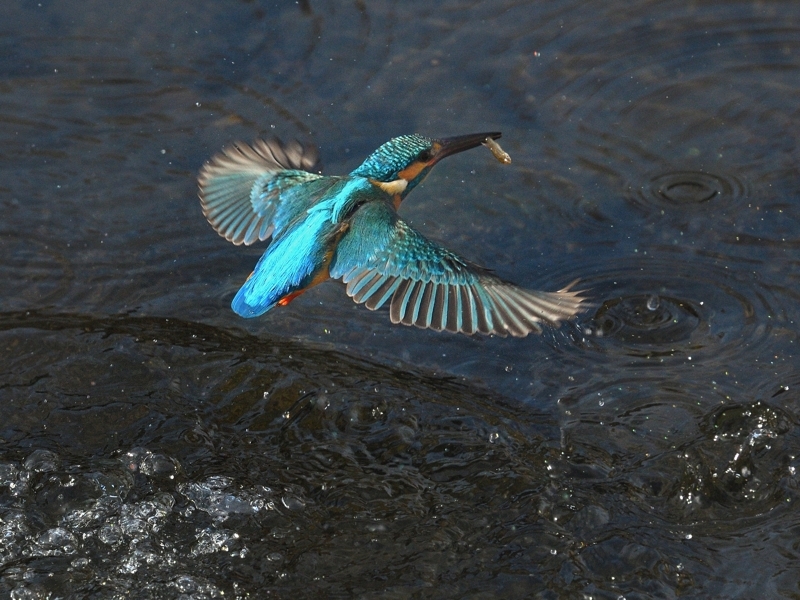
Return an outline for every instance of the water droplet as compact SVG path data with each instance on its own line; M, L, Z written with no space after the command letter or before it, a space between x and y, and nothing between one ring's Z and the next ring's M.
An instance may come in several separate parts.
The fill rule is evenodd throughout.
M24 463L24 467L30 471L41 472L48 472L55 471L58 467L60 463L60 458L54 453L48 450L42 449L38 449L33 451Z
M646 344L672 344L689 339L702 321L700 309L687 300L657 295L631 295L606 301L595 314L594 320L597 337L615 338L623 343L639 345Z

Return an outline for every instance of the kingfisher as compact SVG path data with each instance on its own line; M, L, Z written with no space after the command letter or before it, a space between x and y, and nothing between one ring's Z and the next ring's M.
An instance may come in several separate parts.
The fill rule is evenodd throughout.
M233 299L231 309L244 318L259 317L276 306L285 306L310 288L329 279L343 281L348 297L374 311L388 303L391 322L456 333L523 337L532 332L541 333L543 324L554 325L576 316L585 298L570 285L556 292L526 290L515 285L423 236L399 216L398 209L405 198L443 158L500 138L500 131L434 139L417 134L397 136L381 146L347 176L326 176L314 171L318 156L315 147L272 139L229 145L204 164L199 174L199 195L204 217L223 238L239 246L272 239L252 272Z

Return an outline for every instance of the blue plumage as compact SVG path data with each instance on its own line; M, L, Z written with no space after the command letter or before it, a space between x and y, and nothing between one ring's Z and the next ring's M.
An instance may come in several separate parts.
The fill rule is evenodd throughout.
M240 316L249 318L259 316L269 310L284 297L309 286L321 269L327 266L330 245L339 226L330 221L330 211L319 210L310 213L304 218L296 221L275 238L258 262L251 276L241 288L233 299L232 308Z
M400 218L395 209L441 158L501 137L497 132L435 140L415 134L392 139L379 148L347 177L327 177L310 172L316 160L315 153L297 144L285 145L275 140L233 145L204 165L199 177L201 204L206 217L219 234L236 244L249 244L272 237L272 241L231 304L234 311L244 317L260 316L278 304L284 305L309 288L329 278L342 279L350 296L374 311L388 302L391 322L454 332L523 336L541 329L541 322L555 324L576 314L585 298L567 288L552 293L525 290L500 279L421 235Z

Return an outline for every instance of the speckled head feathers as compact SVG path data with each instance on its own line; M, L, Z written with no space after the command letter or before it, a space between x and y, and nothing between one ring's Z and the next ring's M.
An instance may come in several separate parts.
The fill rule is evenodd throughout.
M351 175L371 178L383 182L389 182L397 179L399 172L420 158L420 154L430 150L433 145L433 140L418 134L398 136L383 144L368 157Z

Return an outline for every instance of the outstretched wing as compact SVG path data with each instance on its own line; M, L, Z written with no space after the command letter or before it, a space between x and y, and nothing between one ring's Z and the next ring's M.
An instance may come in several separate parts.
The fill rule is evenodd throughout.
M390 301L390 321L441 331L493 334L523 337L532 332L542 332L542 322L556 325L561 321L575 316L585 298L568 287L556 292L525 290L505 281L425 238L401 219L388 203L374 202L363 205L353 216L348 229L341 239L330 265L330 276L347 284L346 291L355 301L375 310Z
M317 162L316 148L304 147L296 141L285 145L276 139L257 140L253 145L237 143L225 148L202 167L198 178L200 199L203 212L209 222L220 235L237 245L247 244L268 239L276 228L280 230L288 221L291 216L286 197L294 186L325 178L320 175L309 172Z

